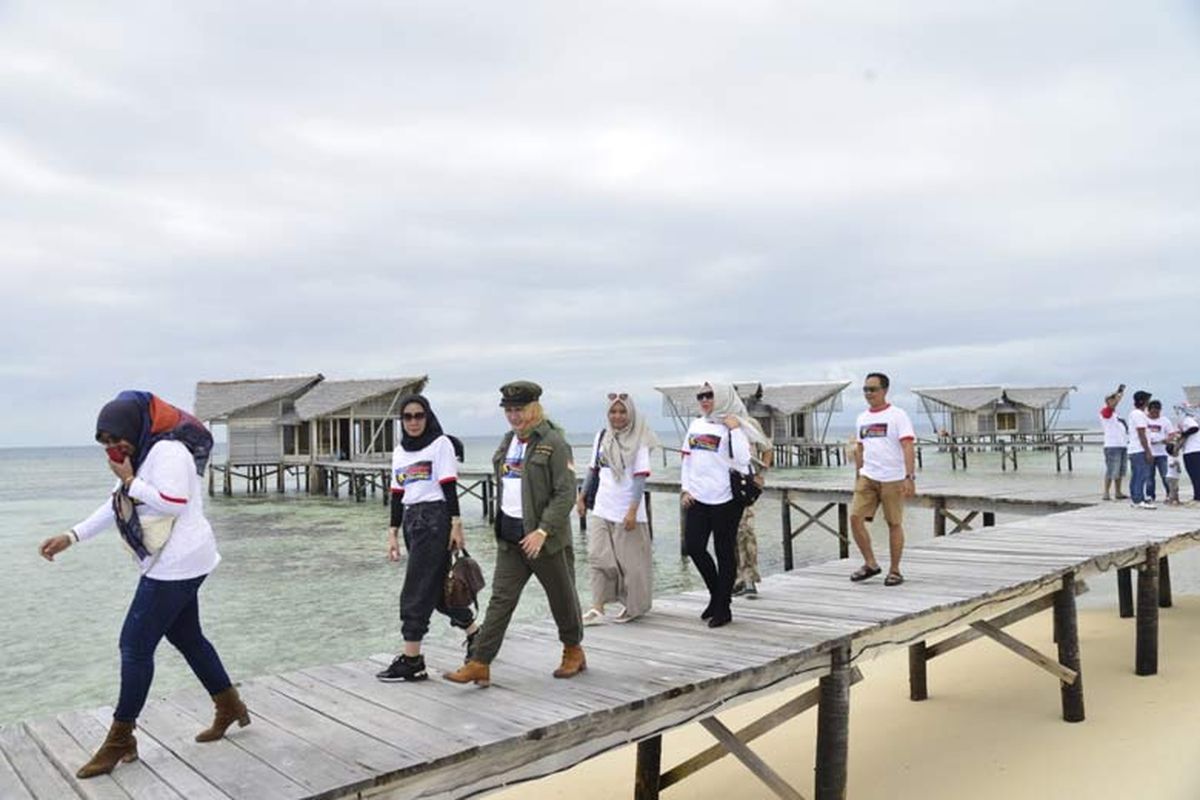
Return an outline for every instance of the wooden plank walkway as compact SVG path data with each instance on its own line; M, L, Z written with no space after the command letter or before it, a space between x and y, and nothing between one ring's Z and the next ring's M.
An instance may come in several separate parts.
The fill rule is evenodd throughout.
M733 624L712 631L697 618L707 599L695 592L656 599L653 614L630 625L589 627L585 640L589 670L569 682L550 677L560 655L552 622L512 627L494 667L492 688L458 687L436 678L421 684L381 684L373 676L390 655L251 679L242 685L255 722L217 743L197 744L191 739L210 717L211 703L199 688L151 700L138 724L141 759L101 778L77 782L73 772L102 739L111 709L73 711L0 728L0 796L20 798L220 798L461 797L558 771L628 742L654 743L661 732L768 691L820 678L818 797L837 796L839 763L844 791L845 737L839 738L838 710L849 707L849 668L886 649L920 645L928 638L1019 609L1058 592L1064 581L1118 568L1157 566L1159 557L1200 544L1200 508L1167 508L1145 513L1121 504L1106 504L913 544L905 552L905 585L850 584L846 562L834 560L771 576L762 583L758 602L737 605ZM433 643L425 648L432 672L460 662L461 651ZM654 787L640 786L641 797L657 797L658 762L647 760Z

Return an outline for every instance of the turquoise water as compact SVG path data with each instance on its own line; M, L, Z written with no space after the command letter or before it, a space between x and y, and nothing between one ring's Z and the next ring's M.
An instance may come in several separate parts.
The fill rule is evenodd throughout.
M367 503L275 493L264 496L213 497L205 500L224 560L201 591L203 623L234 679L393 651L399 646L398 595L404 565L385 560L387 514L380 496ZM4 587L0 600L0 723L65 709L114 703L118 676L117 635L138 576L113 531L68 550L51 565L37 555L39 541L85 517L105 498L112 482L100 447L0 450L0 563L4 564ZM699 588L702 584L679 553L677 503L672 495L654 496L656 593L663 594ZM778 503L763 501L758 514L761 570L767 575L783 567ZM490 577L495 547L477 501L465 497L462 510L470 549ZM194 679L177 653L166 643L159 651L153 696L192 684ZM835 538L810 530L795 541L798 563L837 556ZM1172 575L1177 592L1200 592L1200 565L1195 554L1173 558ZM541 618L548 613L541 589L531 582L516 615L519 621ZM493 439L467 440L467 467L483 467L496 444ZM930 537L931 513L912 509L905 523L911 541ZM1099 453L1080 456L1073 480L1098 483ZM586 535L575 528L579 586L587 603ZM844 481L847 468L784 471L809 479ZM1114 580L1100 579L1083 602L1112 604ZM1022 475L1053 474L1053 464L1037 453L1022 461ZM984 455L972 460L971 475L994 473L1003 482L997 458ZM462 636L435 615L430 636L456 642ZM945 457L926 453L926 472L949 469Z

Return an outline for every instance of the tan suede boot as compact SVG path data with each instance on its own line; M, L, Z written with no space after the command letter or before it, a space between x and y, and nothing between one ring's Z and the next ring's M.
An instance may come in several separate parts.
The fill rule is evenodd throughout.
M457 670L443 674L444 679L456 683L474 683L478 686L485 687L490 686L490 666L479 661L469 660Z
M215 717L211 726L196 735L195 742L209 742L221 739L224 735L226 730L236 721L241 728L247 726L251 720L246 706L240 699L236 687L231 686L218 694L212 696L215 706Z
M586 659L582 647L578 645L564 645L561 666L552 673L557 678L570 678L586 669Z
M105 740L92 758L76 772L76 776L81 779L85 779L112 772L116 764L132 762L138 758L136 739L133 734L135 723L113 720Z

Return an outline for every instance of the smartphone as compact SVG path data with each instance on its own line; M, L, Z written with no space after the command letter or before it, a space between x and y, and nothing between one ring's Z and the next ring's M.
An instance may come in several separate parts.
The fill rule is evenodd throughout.
M127 457L124 451L117 446L106 447L106 453L111 462L123 463Z
M1123 393L1125 389L1125 383L1124 385L1123 383L1119 385L1117 389L1117 393Z

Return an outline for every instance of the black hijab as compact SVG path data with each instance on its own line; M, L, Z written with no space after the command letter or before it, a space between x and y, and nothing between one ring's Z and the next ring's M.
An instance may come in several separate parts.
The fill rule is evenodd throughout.
M412 394L403 398L398 405L402 415L407 406L414 403L419 404L424 410L426 416L424 432L416 437L411 437L407 432L402 421L401 428L401 447L408 452L415 452L427 447L443 434L442 428L427 399L419 394Z

